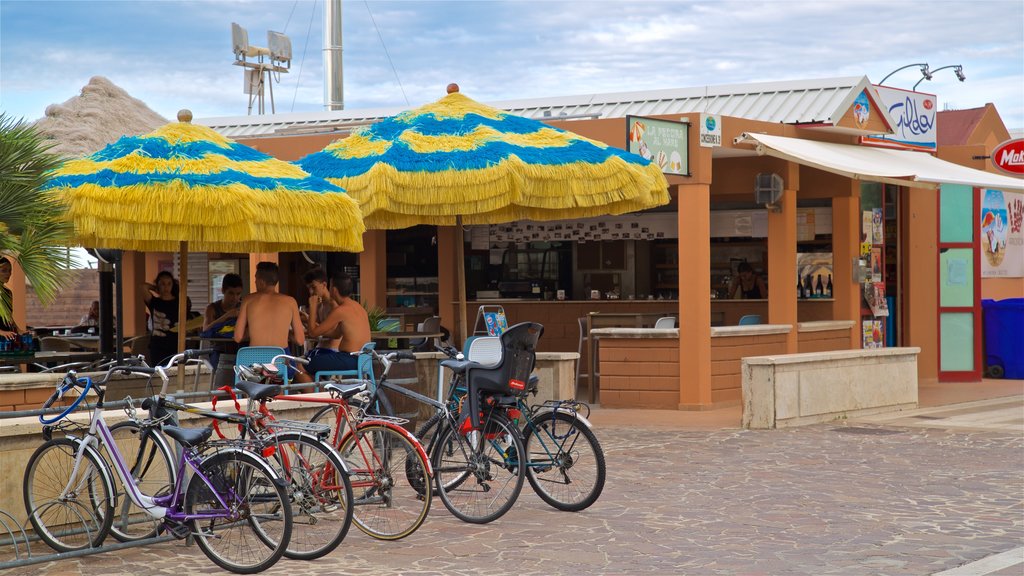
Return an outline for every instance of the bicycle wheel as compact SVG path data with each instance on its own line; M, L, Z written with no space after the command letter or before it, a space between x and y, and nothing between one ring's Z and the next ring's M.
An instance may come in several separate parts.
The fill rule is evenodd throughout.
M35 451L28 462L23 483L23 497L29 519L36 534L54 550L65 552L100 546L109 531L113 516L114 485L104 462L92 450L86 451L74 477L75 461L79 443L67 438L49 440ZM61 497L67 488L66 496Z
M291 508L284 484L268 464L253 454L239 450L228 450L215 453L202 461L199 467L209 484L198 474L192 475L185 493L185 514L204 516L191 521L195 541L202 551L219 567L238 573L255 573L267 569L279 560L287 548L292 530ZM228 506L227 510L222 508L218 499L222 499Z
M458 429L446 427L441 431L434 455L434 470L440 498L448 510L459 519L472 523L487 523L499 518L511 508L520 493L524 481L525 469L519 462L524 450L518 431L512 423L495 411L482 421L482 430L463 434Z
M580 511L592 505L599 497L604 487L606 471L603 451L592 430L572 415L560 412L549 412L541 415L527 425L527 432L524 444L529 461L526 467L528 481L538 496L551 506L564 511Z
M292 559L311 560L324 556L336 548L346 536L352 522L352 486L341 459L336 451L327 443L308 435L297 433L281 433L274 437L275 454L271 461L287 484L287 491L291 503L293 523L292 535L284 556Z
M399 431L382 424L368 423L358 426L355 433L347 435L339 451L350 472L354 495L354 522L359 529L372 537L384 540L398 540L414 532L425 520L430 509L431 491L428 463L412 441Z
M125 421L110 427L110 433L132 476L137 483L141 492L149 497L168 494L174 482L174 467L175 457L166 441L156 428L144 427L133 421ZM125 486L118 480L115 484L114 516L110 533L117 540L123 542L138 540L155 536L161 521L154 518L137 506L127 495ZM108 466L113 467L107 454Z

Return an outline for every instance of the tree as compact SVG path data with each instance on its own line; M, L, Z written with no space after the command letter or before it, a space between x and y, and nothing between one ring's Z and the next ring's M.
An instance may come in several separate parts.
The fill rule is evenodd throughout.
M17 260L33 290L44 303L52 302L67 278L66 271L70 264L65 247L70 244L73 228L61 204L49 194L40 190L49 179L49 174L62 163L63 159L49 151L51 146L37 129L20 119L16 120L4 113L0 113L0 254L11 256ZM12 304L4 291L0 291L0 318L11 319Z

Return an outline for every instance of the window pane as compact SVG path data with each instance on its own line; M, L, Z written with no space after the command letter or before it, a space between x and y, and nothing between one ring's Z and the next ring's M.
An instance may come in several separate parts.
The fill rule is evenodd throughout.
M940 250L939 261L940 289L940 307L974 307L974 301L974 255L972 249L962 248L964 249L946 249Z
M940 242L973 242L973 188L964 185L942 184L939 192L940 196Z
M941 360L940 371L974 371L974 326L973 313L940 313L940 348Z

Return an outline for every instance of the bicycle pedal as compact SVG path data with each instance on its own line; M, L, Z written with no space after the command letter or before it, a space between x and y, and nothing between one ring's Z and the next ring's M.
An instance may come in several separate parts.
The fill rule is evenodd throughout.
M189 527L183 524L175 522L166 519L161 526L159 532L166 531L175 538L180 540L189 537L192 533Z

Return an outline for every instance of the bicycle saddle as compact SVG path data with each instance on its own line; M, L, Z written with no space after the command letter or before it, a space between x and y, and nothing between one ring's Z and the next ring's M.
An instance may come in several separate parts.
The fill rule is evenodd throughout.
M324 386L325 390L337 393L344 399L348 399L357 394L366 390L367 390L367 382L360 382L355 384L341 385L332 381Z
M261 400L279 395L282 391L282 387L278 385L265 384L246 381L240 381L235 384L235 388L241 391L253 400Z
M161 429L165 434L184 446L189 447L205 442L211 435L213 431L211 427L201 428L186 428L175 426L166 425Z

